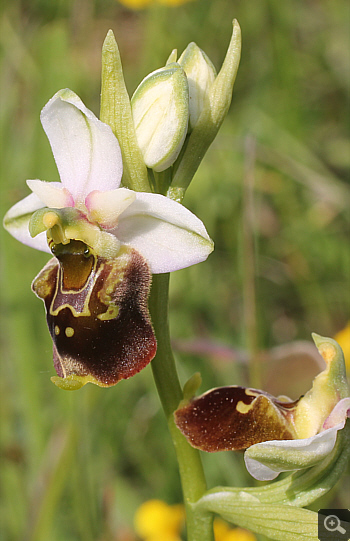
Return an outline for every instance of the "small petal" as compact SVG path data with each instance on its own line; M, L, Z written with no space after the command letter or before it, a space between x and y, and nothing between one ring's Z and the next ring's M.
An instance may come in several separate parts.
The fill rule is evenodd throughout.
M84 199L90 191L96 189L103 191L118 188L122 174L122 162L119 144L110 127L98 120L92 112L88 110L78 96L68 89L58 92L44 107L41 114L41 122L50 142L62 183L71 193L76 201Z
M47 207L57 208L74 207L74 201L72 196L68 190L64 187L62 183L56 182L49 182L38 180L27 180L27 185L39 198Z
M334 447L336 440L338 430L344 428L345 420L343 422L312 437L304 439L277 441L268 441L256 444L249 448L245 453L244 458L247 469L252 476L257 479L262 481L271 480L277 477L280 472L287 471L292 471L311 467L327 457Z
M119 189L103 192L98 191L96 190L89 193L85 200L85 204L89 214L89 218L103 227L107 229L112 229L117 226L119 215L126 210L135 199L136 195L134 191L124 188L119 188Z
M5 215L3 223L5 228L11 235L22 243L38 250L50 253L50 250L47 243L46 234L42 233L35 238L32 238L29 232L29 222L34 212L44 207L45 206L41 200L33 193L14 205Z
M120 215L118 227L113 232L122 243L132 246L145 257L151 267L151 272L155 274L174 271L204 261L213 249L213 244L202 222L192 213L182 205L159 194L141 193L136 193L136 200Z
M101 386L110 386L137 373L151 361L156 351L156 343L147 308L147 299L150 287L151 277L147 263L134 249L123 247L118 257L109 259L99 257L85 244L80 241L72 241L66 245L60 244L55 246L54 252L57 259L50 260L31 285L34 291L45 303L48 327L54 344L54 364L58 377L53 380L56 385L70 390L77 389L86 383L91 382Z

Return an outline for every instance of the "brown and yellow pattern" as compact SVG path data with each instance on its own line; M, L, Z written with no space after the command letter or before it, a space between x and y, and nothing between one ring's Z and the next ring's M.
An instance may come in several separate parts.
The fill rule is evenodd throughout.
M64 380L76 382L65 388L78 388L88 381L93 382L101 386L110 386L137 373L151 361L156 351L156 342L149 316L147 304L151 281L151 274L147 263L139 253L131 248L123 246L115 259L108 259L96 256L88 246L80 241L71 241L67 244L49 244L55 257L51 259L33 282L32 287L34 291L45 303L48 327L54 344L54 365L59 378L53 378L57 385L64 387Z
M193 447L210 452L233 450L244 450L254 444L270 440L283 440L294 439L296 435L293 425L293 413L298 401L294 402L280 401L267 393L254 389L235 386L229 386L214 389L190 401L175 412L175 423Z

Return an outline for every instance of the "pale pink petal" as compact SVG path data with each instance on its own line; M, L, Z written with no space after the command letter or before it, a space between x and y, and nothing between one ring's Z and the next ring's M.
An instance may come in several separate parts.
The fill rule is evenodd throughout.
M103 192L95 190L89 193L85 200L85 205L89 213L89 218L106 229L114 229L117 225L120 214L126 210L136 198L136 194L134 191L124 188L119 188L119 189Z
M38 180L27 180L27 184L29 187L47 207L61 209L59 208L74 207L74 201L72 196L68 190L64 187L62 183L56 182L49 182Z

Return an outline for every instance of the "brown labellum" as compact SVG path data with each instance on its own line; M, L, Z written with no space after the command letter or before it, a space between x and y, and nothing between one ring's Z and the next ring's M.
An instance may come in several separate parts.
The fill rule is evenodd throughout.
M294 439L296 435L292 424L293 412L298 402L281 402L269 394L259 390L235 386L229 386L214 389L192 400L175 412L175 423L193 447L210 452L233 450L244 450L254 444L271 440Z
M99 385L110 386L137 373L151 361L156 351L156 342L149 316L147 304L151 280L151 274L147 263L139 253L131 248L123 246L115 259L108 259L96 256L88 246L80 241L72 241L65 245L59 244L50 246L56 257L50 260L34 281L32 287L34 291L45 303L48 327L54 344L54 363L57 374L62 378L89 376L89 380Z

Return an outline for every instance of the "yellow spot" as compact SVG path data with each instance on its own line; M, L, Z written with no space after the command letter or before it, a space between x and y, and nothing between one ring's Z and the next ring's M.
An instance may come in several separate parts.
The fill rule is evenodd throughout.
M101 320L101 321L115 319L118 315L119 311L119 307L116 305L113 305L109 306L106 312L98 315L97 318Z
M333 360L336 355L336 350L334 346L329 343L325 343L320 345L319 350L320 353L327 364L331 362Z
M71 327L66 327L65 332L66 336L68 337L72 337L74 334L74 329Z
M244 414L248 413L248 411L252 408L252 404L246 404L242 401L239 401L237 404L236 408L238 412Z
M48 212L44 215L43 219L43 223L44 225L47 229L51 229L52 227L60 222L60 218L59 217L56 213L52 212Z
M56 336L59 335L60 331L60 329L58 325L56 325L54 329L54 332Z

